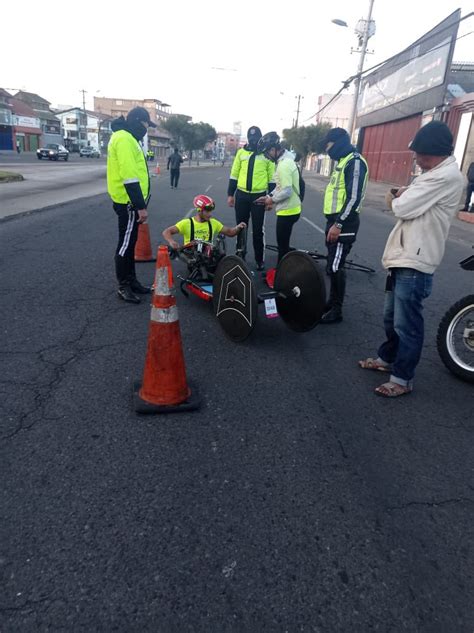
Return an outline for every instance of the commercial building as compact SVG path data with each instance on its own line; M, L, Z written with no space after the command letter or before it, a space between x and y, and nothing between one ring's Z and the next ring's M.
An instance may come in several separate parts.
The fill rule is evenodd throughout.
M452 58L461 12L457 10L406 49L363 79L358 103L356 126L359 130L358 144L367 160L371 179L401 185L408 184L416 173L413 154L408 147L419 128L431 120L443 120L449 125L455 139L455 155L463 172L467 171L474 144L473 114L474 108L474 63L453 63Z
M150 115L151 119L158 127L149 129L144 145L144 150L153 149L155 159L165 158L169 153L171 141L171 135L161 127L160 123L163 123L171 114L171 105L156 99L132 99L101 97L94 96L94 111L107 115L114 119L126 115L133 107L142 107L146 109Z
M63 144L63 139L61 133L61 128L60 121L50 109L50 102L37 94L24 91L19 91L13 96L17 99L28 105L34 112L37 118L39 118L41 131L41 145L44 146L49 143Z

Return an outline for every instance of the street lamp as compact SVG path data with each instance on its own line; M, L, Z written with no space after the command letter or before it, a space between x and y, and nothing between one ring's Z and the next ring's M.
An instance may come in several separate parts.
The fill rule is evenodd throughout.
M360 53L357 71L354 82L354 97L348 127L348 131L352 139L356 118L359 93L360 91L361 77L367 49L367 44L369 39L375 32L375 21L371 19L374 0L369 0L369 5L368 16L366 20L360 20L356 26L355 32L358 36L359 40ZM331 21L339 26L348 26L345 21L338 19L334 19Z

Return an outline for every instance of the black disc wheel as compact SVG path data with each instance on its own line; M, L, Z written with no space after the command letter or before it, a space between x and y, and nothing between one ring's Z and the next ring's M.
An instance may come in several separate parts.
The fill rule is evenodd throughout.
M279 294L276 299L276 303L279 314L289 328L298 332L305 332L314 328L320 320L324 312L326 304L326 296L325 279L321 269L311 256L299 251L291 251L285 255L278 265L275 276L274 288Z
M257 296L252 276L246 264L240 257L230 255L222 258L219 262L213 280L213 302L215 316L227 336L234 342L242 342L249 336L255 326L257 315Z

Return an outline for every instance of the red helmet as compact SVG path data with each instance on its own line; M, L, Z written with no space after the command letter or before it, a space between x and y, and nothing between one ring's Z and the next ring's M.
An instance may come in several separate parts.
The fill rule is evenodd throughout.
M215 205L214 200L210 197L204 194L200 194L195 197L193 201L193 204L196 209L199 210L213 211L215 209Z

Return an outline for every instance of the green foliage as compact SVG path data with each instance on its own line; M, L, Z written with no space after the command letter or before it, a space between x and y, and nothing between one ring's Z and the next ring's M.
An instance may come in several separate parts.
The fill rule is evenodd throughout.
M321 145L324 138L332 126L327 123L321 123L316 125L302 126L297 128L283 129L283 136L286 143L291 146L294 151L301 156L302 161L304 162L308 154L313 153L320 153L322 150Z
M173 115L160 125L170 133L176 144L191 152L200 149L204 148L207 142L214 141L217 137L217 133L214 127L207 123L202 122L194 123L190 122L187 116L181 115Z

